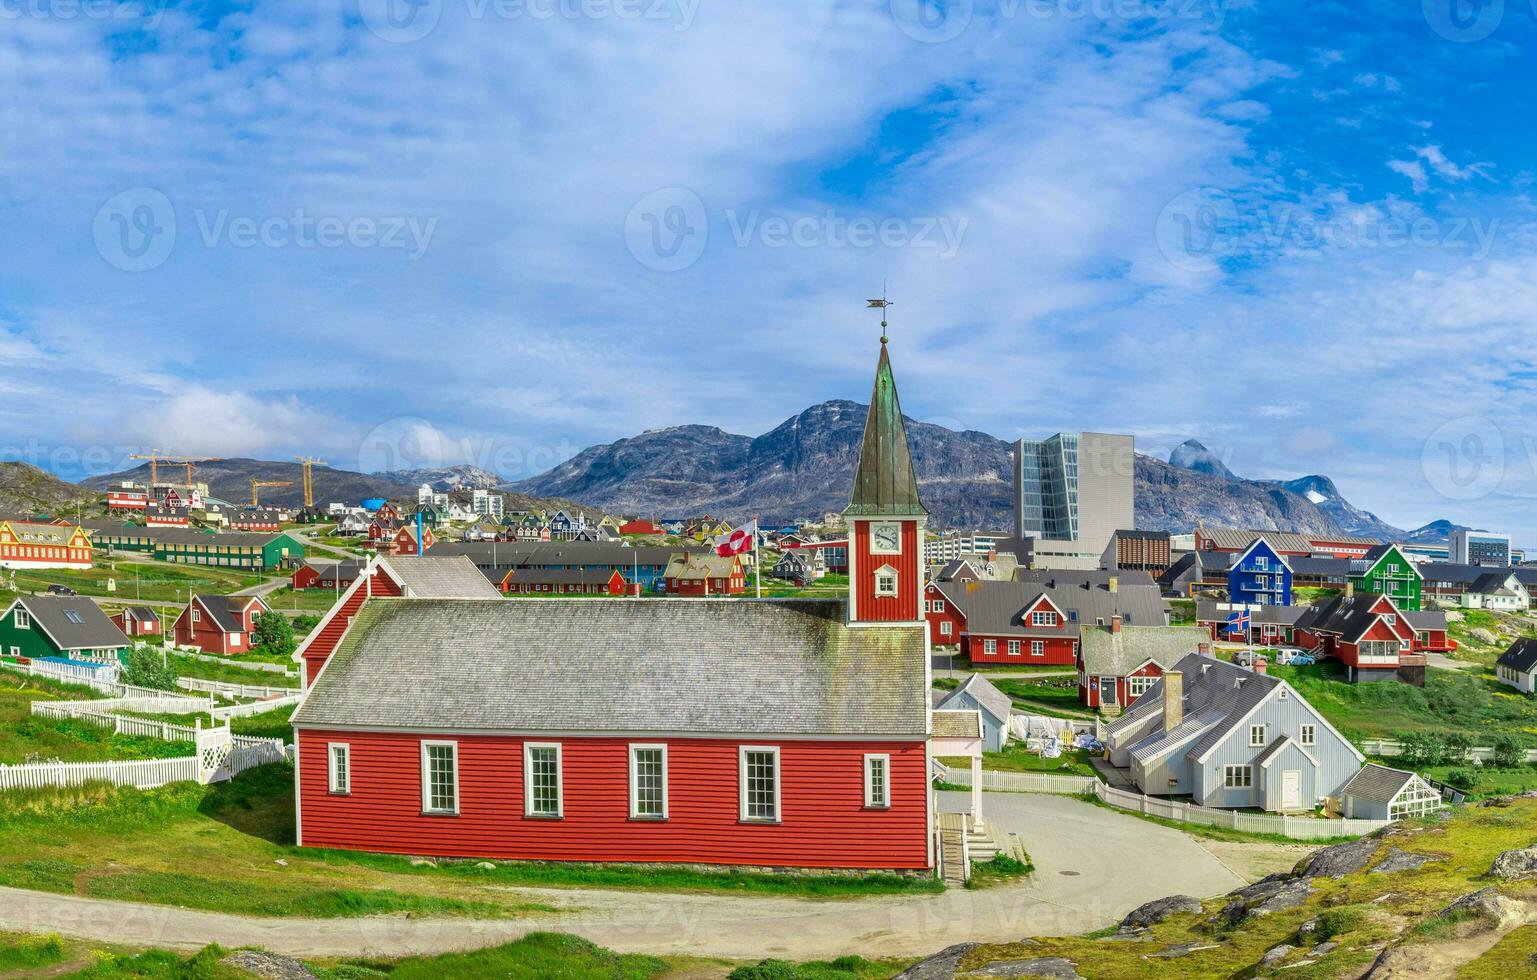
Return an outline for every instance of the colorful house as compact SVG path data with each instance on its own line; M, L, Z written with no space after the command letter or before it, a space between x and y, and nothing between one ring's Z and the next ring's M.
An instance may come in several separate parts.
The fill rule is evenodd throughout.
M1293 570L1277 549L1269 544L1264 535L1255 538L1233 563L1228 573L1228 588L1229 600L1234 603L1285 606L1292 605Z
M738 556L721 557L712 553L680 552L671 557L664 574L665 588L669 595L686 596L736 595L746 590L745 571Z
M1131 705L1151 688L1155 681L1187 655L1209 649L1209 639L1199 627L1153 626L1124 626L1114 619L1109 627L1085 626L1080 628L1077 668L1080 700L1087 708L1122 709Z
M248 653L253 645L251 636L255 628L257 615L272 610L259 596L213 595L193 595L173 625L174 642L179 646L192 647L207 653L227 656Z
M171 562L252 570L271 570L303 559L305 552L304 546L286 533L212 533L190 529L164 528L148 528L154 543L153 554L156 559Z
M512 569L505 572L497 583L501 592L508 595L603 595L618 596L626 594L627 585L623 576L616 570L601 571L532 568L528 569ZM631 594L639 594L632 589Z
M93 561L90 537L81 526L77 526L5 520L0 522L0 568L13 569L91 569Z
M309 559L302 563L291 576L291 588L297 591L312 589L335 590L345 589L359 576L368 563L362 559L330 560Z
M849 510L855 541L849 601L716 602L551 599L534 603L371 598L353 616L294 717L297 844L303 846L462 858L878 870L930 873L936 866L936 823L930 797L930 742L981 741L973 712L947 712L945 725L930 715L928 654L920 613L922 512L884 345ZM950 715L971 717L971 734L951 736Z
M82 597L40 596L20 596L9 605L0 621L0 654L13 658L58 658L88 662L117 662L131 644L124 632L90 599Z
M142 637L157 637L161 635L162 629L160 618L152 608L145 606L129 606L110 617L112 621L127 636L132 639Z
M1309 607L1306 615L1298 621L1294 632L1296 645L1313 651L1322 659L1336 659L1346 666L1351 683L1397 680L1423 687L1427 656L1414 651L1416 631L1407 617L1390 597L1372 593L1353 593L1332 598L1319 605Z
M1422 607L1423 574L1396 544L1384 544L1373 547L1360 559L1352 560L1349 582L1355 592L1379 594L1390 598L1398 609L1406 611L1419 611Z

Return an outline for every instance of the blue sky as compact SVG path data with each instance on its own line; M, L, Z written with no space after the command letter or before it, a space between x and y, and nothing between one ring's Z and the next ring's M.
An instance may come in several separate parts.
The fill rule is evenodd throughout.
M1292 5L1204 0L984 0L739 4L700 0L370 0L146 5L0 0L0 358L0 449L71 476L113 468L142 447L229 456L316 453L343 467L472 462L519 479L588 444L687 421L757 434L813 402L867 392L877 327L862 301L891 284L894 358L909 415L1007 438L1074 428L1132 432L1150 454L1195 436L1244 476L1331 475L1352 501L1406 527L1444 516L1537 538L1533 320L1537 317L1533 9L1507 0Z

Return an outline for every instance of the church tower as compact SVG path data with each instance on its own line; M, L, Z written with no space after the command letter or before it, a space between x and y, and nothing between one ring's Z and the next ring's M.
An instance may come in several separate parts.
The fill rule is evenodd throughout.
M916 624L924 621L921 603L924 584L923 543L927 512L920 501L916 477L883 330L879 359L850 502L843 512L849 528L849 622L853 625Z

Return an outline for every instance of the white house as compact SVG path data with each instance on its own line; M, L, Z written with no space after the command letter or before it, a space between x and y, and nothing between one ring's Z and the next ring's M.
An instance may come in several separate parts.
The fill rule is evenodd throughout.
M1523 638L1518 640L1497 659L1496 664L1497 677L1500 682L1528 694L1537 693L1537 639Z
M1531 593L1514 573L1507 569L1480 575L1463 594L1461 600L1463 607L1478 608L1510 612L1525 611L1531 608Z

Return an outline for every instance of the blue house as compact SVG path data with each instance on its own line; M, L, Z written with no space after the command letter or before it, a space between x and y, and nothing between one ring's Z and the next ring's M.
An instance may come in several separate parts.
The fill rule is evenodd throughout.
M1260 535L1252 541L1249 546L1232 564L1228 577L1229 602L1234 603L1288 606L1292 604L1293 573L1289 563Z

